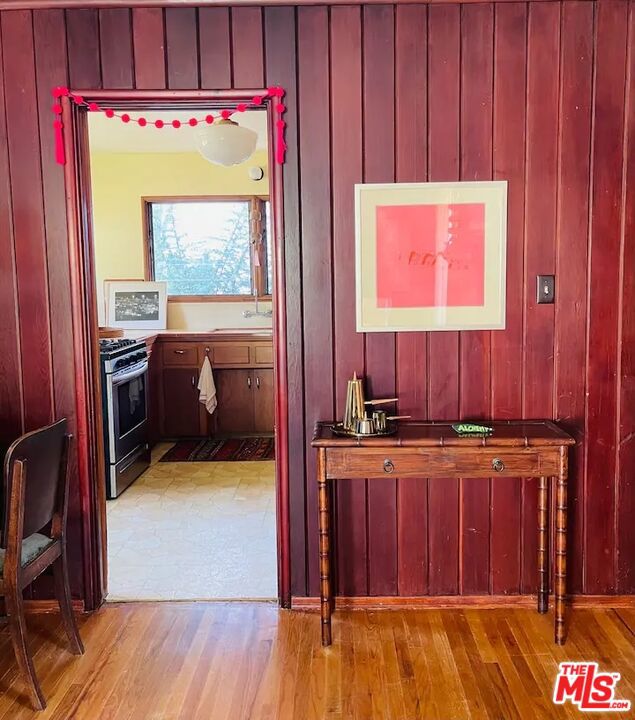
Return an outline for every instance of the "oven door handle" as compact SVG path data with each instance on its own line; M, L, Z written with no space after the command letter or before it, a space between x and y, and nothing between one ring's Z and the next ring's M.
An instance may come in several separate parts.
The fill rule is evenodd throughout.
M113 387L117 386L141 376L147 372L148 368L148 362L146 361L135 367L129 371L122 374L115 374L111 376L111 382Z

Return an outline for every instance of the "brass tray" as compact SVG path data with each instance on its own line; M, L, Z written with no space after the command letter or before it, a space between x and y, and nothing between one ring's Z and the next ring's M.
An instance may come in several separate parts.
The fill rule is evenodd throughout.
M330 426L332 431L335 435L347 437L365 438L387 436L394 435L398 429L398 424L394 421L387 421L387 426L385 430L371 433L356 433L355 431L344 428L342 423L335 423Z

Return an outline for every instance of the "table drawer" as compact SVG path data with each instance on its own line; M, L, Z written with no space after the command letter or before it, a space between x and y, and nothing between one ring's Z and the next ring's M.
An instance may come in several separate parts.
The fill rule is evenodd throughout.
M186 342L181 343L177 342L168 342L162 344L162 357L164 366L199 366L198 355L198 347L196 343Z
M385 450L362 448L329 449L327 453L327 476L331 478L354 478L359 477L374 478L391 476L398 477L486 477L499 476L508 477L554 475L558 472L558 452L534 448L494 449L468 448L397 448L386 447Z

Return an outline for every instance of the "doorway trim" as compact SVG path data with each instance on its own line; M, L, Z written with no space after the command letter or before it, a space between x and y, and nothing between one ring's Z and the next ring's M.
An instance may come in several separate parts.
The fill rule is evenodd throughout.
M74 362L76 381L77 441L81 510L84 593L86 610L94 610L105 601L107 583L106 507L97 310L92 239L92 219L87 110L62 97L62 116L66 162L64 169L72 304ZM274 318L273 327L274 354L276 486L278 598L281 607L291 607L290 577L289 477L288 446L288 395L283 195L283 166L275 161L275 98L266 98L262 104L268 114L268 143L271 203L273 223L274 286L273 295ZM255 96L263 93L263 88L234 90L109 90L83 89L71 90L89 102L107 103L115 109L166 110L177 108L221 107L228 102L248 102Z

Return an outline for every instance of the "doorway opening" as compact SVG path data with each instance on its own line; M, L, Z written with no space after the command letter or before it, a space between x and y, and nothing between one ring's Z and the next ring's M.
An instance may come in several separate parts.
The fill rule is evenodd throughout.
M159 116L166 125L160 129L116 122L102 114L64 107L73 116L79 173L78 206L85 209L78 239L83 250L87 348L100 397L93 395L94 408L101 408L101 430L95 422L92 455L105 488L94 488L93 580L96 598L118 601L149 600L279 599L286 605L288 577L285 547L286 463L285 375L279 351L284 337L281 276L281 172L273 163L270 108L243 112L239 123L257 135L256 149L237 165L211 163L200 151L201 133L194 127L180 127L199 113L227 106L227 100L215 96L204 101L185 97L168 102L141 97L108 99L110 107L124 107L129 115L142 114L150 126Z

